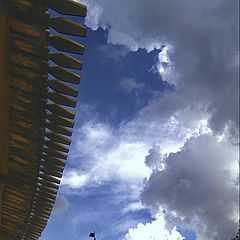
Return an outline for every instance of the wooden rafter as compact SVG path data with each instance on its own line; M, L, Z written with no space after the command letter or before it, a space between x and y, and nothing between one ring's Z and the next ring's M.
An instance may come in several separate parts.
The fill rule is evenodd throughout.
M86 6L71 0L0 0L0 129L0 239L25 239L29 240L38 239L46 225L55 201L56 196L69 150L75 114L73 109L76 105L76 98L78 94L78 89L72 85L80 83L80 76L74 72L74 68L80 70L83 62L70 54L83 54L84 46L75 39L86 35L86 27L69 19L65 16L50 16L48 10L49 8L61 14L86 17ZM69 35L75 35L74 41ZM62 35L67 33L68 37ZM48 50L54 48L53 52ZM54 29L53 34L50 29ZM50 73L52 77L48 78Z

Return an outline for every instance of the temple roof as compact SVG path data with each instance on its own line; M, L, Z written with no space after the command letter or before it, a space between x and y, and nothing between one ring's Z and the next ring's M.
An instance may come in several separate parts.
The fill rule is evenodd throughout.
M84 46L75 40L86 35L86 27L69 19L67 15L86 17L86 6L70 0L6 0L0 2L0 135L0 237L12 239L38 239L46 225L53 207L68 154L75 114L73 110L75 108L78 91L76 87L81 80L77 70L81 70L82 62L75 55L83 54ZM71 34L75 36L73 40Z

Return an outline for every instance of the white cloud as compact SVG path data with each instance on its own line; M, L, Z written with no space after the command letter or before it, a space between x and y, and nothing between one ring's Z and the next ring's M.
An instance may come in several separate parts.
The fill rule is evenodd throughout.
M78 160L84 159L83 169L67 169L62 184L75 188L82 187L89 184L97 184L106 181L117 180L130 182L141 186L144 178L148 178L151 172L150 168L146 166L145 161L149 149L156 143L161 146L162 152L165 154L178 151L187 139L193 134L198 134L202 127L201 120L189 123L189 120L181 119L181 115L173 116L169 118L149 118L142 118L142 113L130 122L122 122L118 130L112 129L109 125L101 123L88 122L78 130L78 137L74 142L75 144L71 156Z
M136 203L139 202L139 193L143 187L144 179L148 179L151 173L152 166L147 166L145 162L145 157L149 154L149 150L154 146L161 146L161 153L166 154L179 151L179 150L190 136L201 133L206 127L207 120L205 120L205 126L202 122L206 119L206 115L198 116L204 120L195 121L191 121L184 119L185 114L191 115L187 112L183 115L176 114L175 116L159 118L154 118L142 117L146 110L144 109L136 118L128 122L122 122L118 129L112 129L109 125L97 122L86 122L82 127L77 130L77 137L73 142L71 157L71 161L74 167L70 168L66 168L62 182L65 192L72 193L90 186L99 186L112 181L117 182L115 190L120 192L123 198L128 199L129 203L122 211L137 211L141 206Z
M176 229L175 226L170 232L166 227L165 221L163 216L158 216L155 220L149 223L143 224L142 223L138 224L136 228L130 228L128 232L124 238L124 240L182 240L184 239L181 235Z
M99 26L99 22L102 14L103 14L103 10L100 5L94 3L94 1L88 0L87 1L83 0L80 2L88 5L88 11L86 19L85 19L87 26L94 30L97 30ZM89 10L90 8L90 12Z
M165 209L170 216L174 212L174 217L178 216L182 218L185 223L190 225L197 232L198 240L222 240L229 239L236 234L239 216L238 215L238 188L237 184L238 170L238 147L231 144L225 135L220 142L217 137L208 134L192 138L187 141L181 151L173 153L166 157L164 163L166 168L153 171L142 193L142 200L145 205L151 207L153 212L157 212L161 209ZM150 151L151 157L151 162L163 162L162 158Z
M92 184L99 184L105 181L110 181L116 179L124 181L137 182L142 182L142 180L150 174L150 170L145 165L144 158L148 150L148 146L141 142L134 142L130 140L125 136L118 132L114 132L108 125L101 123L97 123L89 122L80 129L79 130L79 138L76 144L76 148L73 154L76 159L82 158L86 161L87 169L85 172L81 169L72 169L67 171L63 179L62 184L67 185L73 188L77 188ZM137 164L138 168L134 168Z
M86 185L89 180L88 177L89 179L88 175L84 174L85 173L81 174L81 172L77 172L73 170L72 171L68 171L66 175L62 180L62 185L67 185L72 187L73 188L78 188Z
M176 85L179 77L177 72L175 72L174 66L171 62L169 56L170 52L171 54L175 51L174 50L173 46L169 45L165 45L161 50L158 55L158 60L156 64L154 65L153 65L152 69L155 73L157 72L161 76L162 80L168 82L168 83Z
M143 83L139 83L135 80L132 78L125 78L127 77L120 79L119 85L122 89L130 93L131 92L136 92L143 89L144 88L144 84Z
M199 240L204 239L215 240L214 233L220 240L219 234L226 237L218 228L222 228L225 234L235 234L234 220L239 216L233 215L237 210L236 200L237 188L236 182L237 166L237 147L230 143L225 133L215 137L208 125L208 115L203 111L200 115L198 110L186 109L182 112L177 112L169 118L167 113L158 117L154 115L150 116L150 109L144 107L135 119L121 123L119 129L113 129L109 125L97 122L88 122L79 129L79 137L72 149L75 156L76 162L83 161L87 168L78 167L67 169L62 183L65 189L83 189L90 186L102 185L109 181L117 182L115 191L120 193L122 200L127 198L129 203L121 210L125 213L138 210L145 206L151 208L153 214L158 213L163 209L167 210L166 218L167 224L176 224L191 227L197 232ZM146 183L142 196L143 206L139 201L139 193L143 188L144 178Z
M148 51L155 49L161 49L164 44L163 51L159 53L159 57L156 67L165 80L176 85L176 90L175 94L178 99L179 104L174 107L180 110L188 105L195 109L198 104L202 104L211 115L211 126L214 131L219 132L223 131L226 125L231 126L233 132L238 132L235 128L238 124L238 69L239 65L238 58L238 1L214 0L210 3L206 0L198 1L193 1L189 0L182 2L175 0L151 0L147 1L133 0L119 0L115 1L103 0L86 0L85 2L89 7L87 21L91 27L92 25L108 29L108 42L114 44L120 44L129 48L130 50L135 51L139 48L144 48ZM172 101L165 95L168 100L167 105L171 108Z
M117 45L122 45L126 46L132 50L133 51L137 51L139 47L138 48L138 43L129 35L125 33L120 31L113 28L112 27L109 31L108 36L108 43L111 43Z
M131 201L128 205L127 203L127 206L122 209L122 211L124 214L130 212L137 211L145 208L140 201L136 201L132 202Z
M143 193L143 200L147 205L157 209L163 205L172 213L186 222L191 223L197 232L199 239L228 239L230 235L235 233L232 210L236 209L237 187L232 178L236 174L237 168L233 169L232 164L236 164L236 148L227 140L233 138L235 143L239 141L239 87L239 62L238 35L239 25L238 16L239 2L226 0L201 1L157 0L142 1L138 0L85 0L89 7L89 14L86 22L95 29L99 27L108 30L108 42L117 45L123 45L133 51L143 47L148 51L159 49L158 61L154 65L154 69L158 71L164 80L174 85L174 92L166 92L151 100L144 108L140 110L136 118L131 121L121 123L119 132L114 133L110 149L107 144L97 146L98 155L106 159L112 159L110 153L116 155L116 163L125 150L121 148L139 152L140 166L144 166L143 156L151 155L146 161L152 169L160 166L158 154L167 154L164 171L153 171ZM108 165L98 157L96 161L109 171ZM155 150L155 155L148 149L161 147L161 151ZM121 176L124 171L114 172L114 176ZM129 144L136 143L141 144L131 148ZM124 163L127 170L130 159ZM160 53L163 45L167 47ZM192 136L196 136L186 142ZM139 180L143 178L139 174ZM137 163L134 159L133 165ZM111 167L112 162L108 161Z

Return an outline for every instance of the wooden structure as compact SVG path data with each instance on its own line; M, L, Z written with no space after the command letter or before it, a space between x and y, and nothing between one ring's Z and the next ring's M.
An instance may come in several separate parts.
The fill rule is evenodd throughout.
M68 15L86 17L86 6L71 0L0 0L0 240L28 239L26 240L38 239L46 225L53 206L62 175L69 148L75 114L72 110L76 105L76 98L79 91L73 86L80 83L80 76L70 69L81 69L82 63L71 54L83 54L84 46L66 34L81 37L86 35L86 26L69 19ZM55 13L53 17L50 13Z

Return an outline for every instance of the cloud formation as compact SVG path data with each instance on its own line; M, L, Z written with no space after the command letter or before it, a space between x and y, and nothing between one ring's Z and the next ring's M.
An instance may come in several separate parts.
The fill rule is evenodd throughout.
M181 235L176 229L175 227L170 231L166 229L164 217L162 216L158 216L155 220L149 223L143 224L138 224L136 228L130 228L128 232L124 238L124 240L153 240L151 239L158 240L182 240L184 239Z
M153 211L158 212L163 209L171 216L181 217L182 221L194 228L197 234L199 240L209 239L210 240L224 240L229 239L237 233L238 219L238 183L237 179L238 155L238 148L234 146L224 137L221 141L210 135L200 135L202 136L192 138L187 141L181 151L175 153L171 153L164 161L164 169L155 169L151 175L142 193L142 200L145 205L151 207ZM154 161L158 163L163 160L152 150L146 160L150 159L152 160L145 163L152 165Z
M152 166L145 165L145 158L148 154L148 152L154 145L161 146L163 154L168 154L172 152L177 152L183 145L186 140L193 134L198 134L207 131L206 118L206 114L198 115L201 120L193 120L185 119L184 115L194 115L192 111L187 111L182 115L177 115L169 117L152 118L148 115L144 116L145 108L138 116L130 121L121 123L118 129L113 128L108 124L92 120L84 124L81 128L77 129L77 137L73 142L71 160L73 167L68 167L65 172L64 176L62 180L62 184L71 188L80 188L91 185L97 185L109 181L115 181L126 182L129 186L137 187L137 194L143 185L143 180L150 176ZM90 112L91 107L86 109Z
M115 45L122 45L133 51L143 48L149 51L159 49L159 56L152 69L160 75L162 79L173 85L174 91L161 93L153 98L146 106L139 111L135 119L128 122L122 122L120 126L121 131L116 136L124 142L141 142L145 147L144 154L140 157L143 164L142 156L146 157L145 162L152 171L151 175L145 186L142 196L143 203L154 211L159 211L164 207L168 212L168 222L177 218L190 225L197 231L198 239L221 240L228 239L236 233L236 225L234 212L238 212L236 176L237 170L237 152L235 144L239 142L239 106L238 102L239 94L239 61L238 16L239 2L226 0L201 1L155 0L144 1L140 0L85 0L90 9L86 22L92 29L103 28L108 32L108 43Z
M187 106L194 108L199 107L199 105L211 114L210 123L212 129L217 132L223 131L227 125L231 132L237 133L236 126L238 126L238 73L238 1L218 0L210 1L204 0L199 2L189 0L182 2L175 0L151 0L147 1L133 0L130 1L126 0L111 1L107 0L85 0L89 7L89 13L86 23L94 29L101 27L108 30L108 43L124 45L134 52L140 48L144 48L149 51L156 49L162 49L162 45L166 46L164 54L160 52L158 61L156 67L163 79L176 85L175 97L176 101L173 109L183 109ZM161 104L162 99L157 99L154 104ZM167 106L172 105L172 100L169 101ZM155 114L160 115L159 110Z
M91 121L85 124L78 131L81 138L77 139L75 147L73 151L73 157L79 164L83 158L83 162L80 167L69 168L66 172L62 182L63 185L73 188L80 188L92 185L98 185L109 181L113 181L128 182L130 188L130 186L139 188L139 184L141 185L144 178L149 176L151 170L146 167L144 162L145 156L150 146L146 143L137 140L133 141L130 137L121 131L114 130L107 124L99 122L95 123ZM136 189L136 194L138 194L139 189ZM134 167L138 165L137 169Z
M159 169L161 165L155 160L170 153L179 151L189 137L196 134L201 134L209 131L206 122L206 115L202 115L202 121L190 121L182 116L187 115L191 115L187 112L183 115L178 115L170 117L156 118L146 118L143 122L141 114L130 121L126 122L122 122L118 129L110 127L110 125L93 119L86 123L80 128L75 130L77 138L73 141L71 158L72 167L66 168L62 182L62 189L65 194L82 197L103 187L108 185L108 194L102 193L105 198L112 202L111 196L116 194L119 205L119 214L129 216L129 225L124 224L124 228L127 233L127 228L137 226L136 219L132 217L136 212L140 211L145 207L141 203L139 197L140 192L143 188L143 184L150 176L152 170ZM86 111L92 116L95 114L90 114L92 108L86 108ZM101 217L103 213L97 213L96 218ZM111 191L109 185L114 187ZM118 224L122 226L121 220ZM109 212L104 214L109 216ZM161 152L159 147L157 146L161 146ZM154 150L151 149L154 145Z

